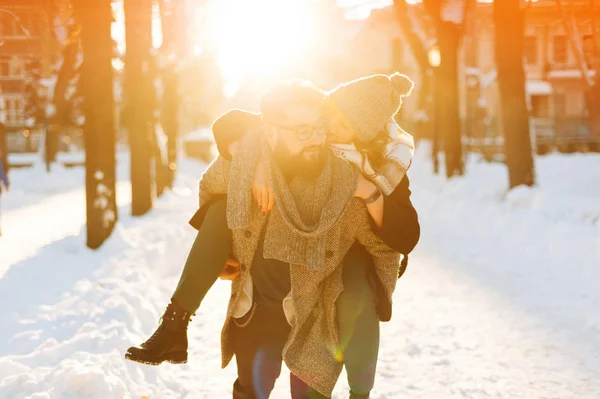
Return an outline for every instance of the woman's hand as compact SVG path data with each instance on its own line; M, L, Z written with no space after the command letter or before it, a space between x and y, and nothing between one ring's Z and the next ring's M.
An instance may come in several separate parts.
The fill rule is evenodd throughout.
M240 266L239 262L233 259L229 258L226 263L219 276L220 279L225 280L234 280L238 278L240 274Z
M361 174L359 173L356 192L355 192L354 196L360 199L365 200L372 196L378 190L377 186L366 178ZM376 200L365 205L373 221L378 228L381 228L383 222L384 200L383 195L381 195Z
M262 215L264 216L273 209L275 202L275 198L267 175L265 166L263 162L259 160L256 170L252 188L252 192L257 204L262 211Z

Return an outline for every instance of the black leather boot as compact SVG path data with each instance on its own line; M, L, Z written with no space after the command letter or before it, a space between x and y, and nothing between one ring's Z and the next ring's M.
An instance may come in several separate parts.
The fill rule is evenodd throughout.
M130 347L125 355L126 359L141 363L152 365L158 365L165 361L176 364L187 363L187 350L188 346L187 329L190 320L191 314L175 304L171 302L168 306L162 318L161 324L152 336L145 342L139 346L134 347Z

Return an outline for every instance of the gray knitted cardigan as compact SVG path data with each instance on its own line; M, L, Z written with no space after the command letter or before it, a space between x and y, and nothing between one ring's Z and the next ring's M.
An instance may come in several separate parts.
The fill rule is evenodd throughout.
M312 269L298 264L290 263L291 297L295 311L292 328L283 352L283 359L290 371L323 395L330 396L342 369L343 360L340 356L339 339L336 318L336 301L343 288L341 265L344 257L354 242L359 241L373 256L374 266L386 299L391 307L392 295L395 288L400 256L381 241L372 231L366 206L359 199L351 198L343 213L326 235L323 266ZM232 284L232 290L221 338L222 352L222 366L226 367L234 354L232 343L232 323L236 323L233 316L244 293L245 283L250 280L252 263L262 231L267 220L250 198L248 223L245 227L232 229L233 240L232 254L241 263L241 274ZM208 203L213 195L226 193L232 185L230 181L231 163L220 156L206 171L200 182L200 205ZM274 238L271 244L283 248L290 248L289 237ZM336 167L351 167L340 159ZM245 173L253 175L253 168L248 168ZM280 212L275 207L271 213ZM272 214L268 224L273 223Z

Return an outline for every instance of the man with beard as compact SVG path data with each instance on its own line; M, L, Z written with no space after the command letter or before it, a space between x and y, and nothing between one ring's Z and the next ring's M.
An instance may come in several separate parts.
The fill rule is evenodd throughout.
M386 299L390 304L398 272L399 254L388 247L372 232L367 209L364 203L354 197L358 172L350 165L332 155L326 148L327 125L322 118L323 93L313 86L300 82L278 84L262 98L263 128L247 133L240 142L231 163L219 158L208 169L201 180L201 202L208 201L212 195L227 193L227 219L233 235L233 256L241 265L240 277L232 282L232 294L222 335L223 367L236 355L238 378L234 386L234 398L268 397L279 374L282 358L292 373L292 397L305 397L308 386L329 397L343 366L336 356L337 350L336 300L343 289L341 267L343 259L355 242L360 242L373 257L373 265ZM269 215L262 214L251 199L251 187L257 162L263 162L278 203Z
M325 148L327 129L322 117L323 94L313 87L297 83L277 85L262 101L263 129L247 134L239 144L232 163L220 158L208 169L201 182L201 208L223 206L223 201L211 202L220 195L227 193L227 224L233 229L232 256L241 262L241 274L232 284L232 295L222 339L224 365L236 354L238 378L234 387L234 398L268 397L280 371L282 357L292 372L293 397L305 397L308 385L329 396L341 369L341 360L338 352L335 302L341 291L341 264L344 256L354 258L355 263L371 262L380 283L385 301L390 302L398 266L398 256L373 235L365 205L353 197L356 192L356 172L347 164L333 157ZM256 163L265 161L277 198L277 207L268 216L261 213L251 200L250 188ZM175 305L170 305L163 319L163 325L171 323L186 324L189 312L174 311ZM361 249L355 249L358 240L372 254L372 260L359 255ZM146 344L149 349L159 338L160 330ZM140 357L137 349L130 348L130 354ZM173 295L180 302L186 302L184 297Z

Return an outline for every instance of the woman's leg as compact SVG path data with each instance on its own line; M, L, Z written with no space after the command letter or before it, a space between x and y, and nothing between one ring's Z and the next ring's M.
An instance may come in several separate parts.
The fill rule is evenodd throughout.
M192 314L196 312L206 294L218 278L231 251L232 241L232 231L227 227L226 210L226 200L220 200L210 205L187 259L178 284L172 297L175 303Z
M337 312L341 350L350 388L350 399L368 398L374 384L379 346L379 318L377 314L373 292L368 280L368 268L373 267L371 257L362 246L355 244L345 257L343 265L343 275L344 289L337 301Z
M130 347L125 356L129 360L153 365L157 365L165 361L176 363L187 363L187 351L188 347L187 328L191 316L198 308L205 295L215 282L223 268L231 250L232 240L231 231L227 228L226 213L226 201L217 201L209 207L187 259L179 283L163 316L160 326L148 340L139 346Z

